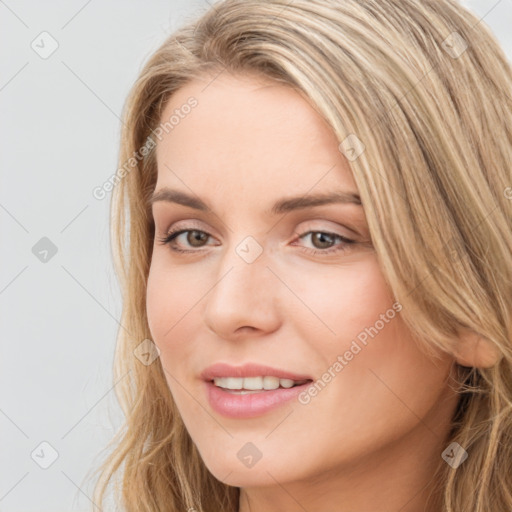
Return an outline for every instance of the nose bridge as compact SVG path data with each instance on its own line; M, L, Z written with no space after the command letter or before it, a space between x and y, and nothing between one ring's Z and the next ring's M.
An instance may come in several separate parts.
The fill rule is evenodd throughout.
M261 330L273 329L277 321L277 290L275 284L271 281L276 279L267 267L269 263L268 255L261 244L252 236L247 236L239 243L226 251L219 259L215 284L206 298L205 320L209 327L218 335L227 338L239 328L248 326Z

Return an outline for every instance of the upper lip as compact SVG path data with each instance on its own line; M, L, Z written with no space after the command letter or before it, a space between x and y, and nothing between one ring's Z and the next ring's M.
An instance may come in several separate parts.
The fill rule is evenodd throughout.
M311 377L303 374L296 374L285 370L279 369L264 365L253 363L249 363L239 366L233 366L226 363L217 363L208 367L201 372L201 378L206 381L211 381L215 378L224 377L236 377L238 378L264 376L274 376L283 379L289 379L294 381L311 380L313 379Z

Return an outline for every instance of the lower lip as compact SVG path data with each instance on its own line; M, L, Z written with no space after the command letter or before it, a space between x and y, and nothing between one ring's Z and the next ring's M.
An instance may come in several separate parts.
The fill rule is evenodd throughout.
M311 384L311 382L289 388L279 388L274 390L262 391L258 393L242 394L231 393L215 385L211 382L205 382L207 390L208 399L211 406L216 412L224 416L234 418L250 418L259 416L264 414L295 398Z

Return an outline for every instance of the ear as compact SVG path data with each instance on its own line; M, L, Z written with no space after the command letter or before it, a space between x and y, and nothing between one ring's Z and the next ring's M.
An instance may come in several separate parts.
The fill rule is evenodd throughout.
M485 368L489 368L495 365L501 358L501 354L497 347L488 340L477 333L465 329L460 335L453 350L453 354L458 364L466 367Z

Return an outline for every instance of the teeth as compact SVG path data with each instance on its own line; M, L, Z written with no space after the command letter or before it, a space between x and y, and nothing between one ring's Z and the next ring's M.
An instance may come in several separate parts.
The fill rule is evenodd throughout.
M272 376L266 376L262 377L255 377L237 378L231 377L215 378L214 383L216 386L232 390L273 390L279 388L290 388L298 384L302 384L308 381L294 381L290 379L282 379Z

